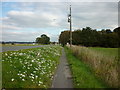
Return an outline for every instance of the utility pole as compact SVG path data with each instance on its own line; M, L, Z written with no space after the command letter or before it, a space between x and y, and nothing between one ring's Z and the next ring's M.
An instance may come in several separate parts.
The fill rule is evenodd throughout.
M70 14L68 16L68 21L70 24L70 48L72 45L72 27L71 14L71 4L70 6Z

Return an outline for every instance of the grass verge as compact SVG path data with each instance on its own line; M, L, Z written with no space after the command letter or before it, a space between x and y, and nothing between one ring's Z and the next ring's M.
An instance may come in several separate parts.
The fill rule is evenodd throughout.
M72 54L71 50L66 47L65 46L65 50L68 61L70 65L73 77L74 88L106 88L106 87L103 83L102 81L95 77L95 76L90 69L90 67L85 64L77 58Z
M108 87L116 88L120 87L119 78L118 71L119 73L119 58L115 56L112 54L113 55L105 54L104 55L105 51L105 47L104 50L98 51L100 50L93 50L89 48L85 47L77 46L72 46L71 50L72 50L73 55L74 55L85 63L89 65L93 70L96 76L100 78L110 86ZM108 49L110 48L106 48L106 53L109 51L109 52L112 51ZM100 53L102 52L104 51L104 53ZM116 53L118 53L117 50Z
M11 51L3 52L2 55L2 88L50 88L51 86L51 82L53 78L54 72L59 62L59 58L61 54L61 47L59 46L49 46L47 47L43 47L37 48L27 49L16 51Z

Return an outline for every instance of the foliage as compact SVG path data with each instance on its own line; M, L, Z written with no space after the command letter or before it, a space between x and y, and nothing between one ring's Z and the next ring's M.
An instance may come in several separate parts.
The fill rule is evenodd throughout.
M105 49L103 54L102 52L101 54L102 50L101 51L95 50L90 49L86 47L74 46L73 45L71 49L73 53L73 54L81 60L90 66L91 66L97 77L99 77L104 81L111 87L118 87L116 88L120 87L118 79L119 78L118 74L119 68L119 58L115 56L110 54L105 54ZM111 52L111 50L107 48L106 49L106 53L107 51ZM116 48L116 53L118 53L117 50Z
M90 46L95 47L93 46L108 47L119 47L119 40L118 31L120 31L119 28L115 29L113 32L109 29L104 30L103 28L101 31L98 31L89 27L85 27L87 28L83 28L82 30L79 29L72 32L72 41L73 43L71 44L76 45ZM65 31L61 32L59 39L59 42L64 45L68 42L69 44L69 37L70 39L69 31Z
M51 86L51 82L53 78L54 72L56 68L59 61L58 61L61 54L61 47L59 46L47 46L45 47L35 48L31 49L27 49L16 51L11 51L3 52L2 55L2 87L5 88L50 88Z
M118 56L118 48L108 48L96 47L89 47L89 49L94 50L92 51L98 52L105 55L106 56L111 57L118 58L119 54Z
M63 46L67 44L68 41L69 43L70 38L69 40L70 34L70 32L68 31L65 31L61 32L61 33L59 37L59 44L60 42Z
M50 39L47 35L43 34L42 33L41 37L37 37L36 39L36 43L41 44L49 44L50 43Z
M74 56L73 55L70 49L65 47L66 54L68 61L69 62L73 77L74 88L104 88L107 86L105 85L104 84L104 83L96 77L95 76L94 74L88 65L85 64L80 60Z

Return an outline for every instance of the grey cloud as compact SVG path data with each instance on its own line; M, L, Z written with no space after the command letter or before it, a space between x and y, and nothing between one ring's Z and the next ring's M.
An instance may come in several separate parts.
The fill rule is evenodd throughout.
M38 34L43 34L39 32L15 32L17 31L12 32L6 31L8 32L3 32L2 35L2 39L5 41L35 41L36 37L40 35Z
M39 2L41 3L36 2L32 3L19 3L18 6L15 6L16 8L18 7L19 9L20 10L13 11L13 10L8 12L7 16L3 18L3 24L6 25L12 26L11 28L15 29L16 28L33 28L34 30L37 28L39 29L44 28L45 32L49 32L48 33L53 41L58 39L58 34L60 34L60 31L67 30L69 30L69 24L67 21L67 15L69 12L69 3L47 3ZM72 22L73 30L77 28L85 28L83 27L89 26L92 28L96 29L100 29L109 28L113 30L113 29L117 27L118 19L118 4L115 2L76 2L75 3L71 3L72 5ZM19 39L17 35L17 33L15 37L14 34L16 33L13 33L11 32L11 40L15 38L19 40L24 40L24 38ZM10 35L8 35L7 30L6 30L4 38L5 40L9 39ZM22 35L24 37L26 37L30 35L32 36L33 34L31 33L27 33L25 34L19 34ZM57 34L52 34L51 29L52 28L53 28L52 30ZM36 37L30 37L29 41L30 40L34 40L32 39ZM43 32L44 31L40 31L42 35ZM34 34L34 35L38 35L39 34ZM31 32L30 30L29 32Z

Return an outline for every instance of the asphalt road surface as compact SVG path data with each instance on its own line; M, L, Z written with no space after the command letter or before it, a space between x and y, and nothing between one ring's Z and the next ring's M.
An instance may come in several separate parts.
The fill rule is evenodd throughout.
M60 62L57 68L56 74L54 76L52 84L52 88L71 88L72 89L73 88L73 84L72 79L71 72L67 61L64 49L62 51L62 55L60 59Z
M0 47L1 48L3 49L0 49L0 52L11 51L15 51L23 49L27 49L31 48L42 47L49 46L47 45L41 45L37 46L8 46Z

